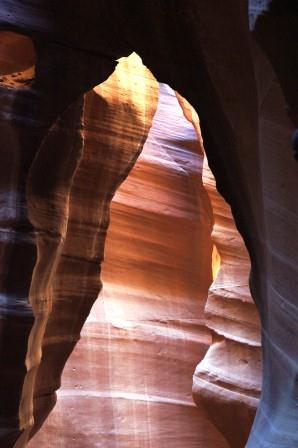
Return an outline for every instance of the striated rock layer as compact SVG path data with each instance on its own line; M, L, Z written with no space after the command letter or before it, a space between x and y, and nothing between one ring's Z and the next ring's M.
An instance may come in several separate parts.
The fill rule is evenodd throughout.
M225 436L231 446L236 448L245 446L255 414L261 390L261 354L260 327L259 318L256 307L250 295L248 284L250 265L249 258L243 242L235 226L230 209L216 190L214 179L206 162L203 173L203 181L211 200L215 220L212 237L214 243L213 256L213 265L215 269L215 280L210 288L206 308L206 324L212 330L213 342L204 359L197 367L194 377L193 391L195 400L199 403L203 403L211 419Z
M214 280L210 288L205 309L206 324L212 334L212 344L202 362L198 365L193 378L193 393L196 403L203 406L209 417L227 439L231 447L242 447L246 443L257 407L261 388L261 357L260 324L257 310L249 291L248 283L250 267L249 257L243 241L236 228L230 208L217 191L215 180L205 158L202 173L203 184L210 199L214 223L211 236L213 244L212 259L212 271ZM200 120L195 111L189 103L179 95L177 96L185 116L193 125L197 133L198 142L203 150L203 141L200 128Z
M84 327L81 340L68 361L63 377L63 385L58 395L58 404L43 428L32 440L29 447L50 446L58 439L61 446L120 447L182 447L227 447L225 440L204 414L193 402L191 393L192 375L197 361L203 357L210 343L210 335L205 326L203 313L208 289L211 279L211 241L210 236L212 221L209 202L201 182L202 160L195 131L185 119L173 92L161 84L158 109L142 153L136 165L113 199L103 272L104 288L101 301L96 302ZM88 146L88 121L84 142ZM116 155L120 150L116 144L113 150ZM113 103L113 98L106 99Z
M109 203L119 183L123 180L141 149L151 123L156 106L158 87L151 75L147 76L143 66L138 73L137 66L131 75L129 85L122 86L117 70L110 81L87 97L84 108L84 115L88 118L89 142L98 141L101 152L83 142L81 133L82 101L77 102L68 110L51 131L40 149L28 176L28 161L17 171L6 168L12 179L1 178L7 191L7 183L11 182L11 195L3 195L3 210L7 217L7 235L13 235L13 228L24 228L24 238L18 237L11 250L11 259L15 267L22 270L22 284L9 281L11 270L3 272L3 293L12 298L7 302L2 302L3 339L8 343L2 347L5 368L1 372L6 387L1 390L3 421L2 446L12 446L20 428L25 430L15 446L25 446L33 422L32 417L33 405L35 417L35 432L55 402L54 392L59 385L61 370L78 337L82 325L100 289L99 269L103 253L104 238L108 222ZM12 100L24 96L25 102L33 89L30 85L22 90L2 85L3 98L7 99L7 111L3 108L3 128L2 138L7 138L9 126L12 127L12 154L17 162L24 154L16 139L18 128L27 136L30 131L30 126L11 122ZM3 242L2 254L7 258L9 246L5 241L10 241L8 237ZM111 157L111 147L119 147L118 153ZM72 304L78 315L67 314ZM123 62L122 71L129 71L128 63ZM88 150L91 156L81 158L83 146L85 155ZM90 188L93 193L96 186L96 194L88 199ZM28 177L27 185L22 185L22 177ZM42 347L44 355L41 366L39 364ZM23 216L18 215L23 200ZM93 109L97 110L96 117L92 116ZM11 123L5 121L7 112ZM114 133L110 133L110 127L114 127ZM10 344L14 350L7 351ZM126 92L122 98L119 92ZM28 257L31 249L31 263ZM19 345L12 342L19 339ZM5 139L4 145L11 143ZM11 160L4 158L6 164ZM15 163L15 169L21 165ZM30 222L26 216L27 209Z
M12 446L22 430L27 429L16 443L16 447L24 446L32 423L32 397L41 354L42 339L50 312L56 271L67 235L67 226L71 189L83 148L81 125L83 112L82 95L108 78L114 70L117 59L137 51L158 81L167 83L189 101L199 113L208 161L216 179L217 188L231 207L236 224L246 244L251 261L250 289L261 316L264 376L261 399L247 447L297 447L297 432L297 276L297 164L291 153L291 137L297 124L297 54L296 43L298 11L294 1L249 2L270 7L264 21L256 19L255 35L273 65L275 74L265 58L256 56L252 49L248 26L247 1L228 0L223 2L188 0L181 2L177 0L132 3L126 0L93 0L77 1L75 9L71 1L34 0L27 2L16 0L0 0L0 32L22 34L31 39L25 64L13 64L1 71L0 97L1 153L1 353L4 367L1 371L1 403L5 403L0 416L2 446ZM8 34L2 35L8 53L18 59L17 44L19 40L11 41ZM73 144L55 145L55 133L59 133L62 125ZM22 45L27 46L28 40L22 38ZM52 129L59 117L58 128Z
M136 55L121 62L113 75L104 83L86 96L84 110L84 142L82 156L74 178L69 199L69 211L66 238L54 280L52 308L47 324L42 344L43 357L38 372L34 393L34 406L35 424L31 436L38 429L55 401L55 391L59 386L62 369L68 357L79 338L82 326L101 288L100 268L103 257L105 237L109 220L109 212L110 202L118 186L127 175L140 151L151 124L157 101L158 85L151 75L138 61ZM98 433L96 443L102 443ZM90 407L86 405L84 412Z

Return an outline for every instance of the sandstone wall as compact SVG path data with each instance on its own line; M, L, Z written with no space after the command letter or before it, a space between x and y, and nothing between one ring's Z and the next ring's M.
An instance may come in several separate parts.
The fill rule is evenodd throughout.
M194 128L185 119L174 94L167 86L161 85L157 111L142 153L134 168L113 199L111 210L111 221L108 233L103 274L104 287L102 295L93 307L82 332L82 337L66 366L56 407L42 429L32 440L29 447L50 446L58 440L61 445L79 447L85 446L126 447L165 447L169 445L178 447L228 447L227 443L216 428L206 417L200 406L196 407L192 398L192 377L197 361L202 359L211 341L209 332L204 323L204 308L211 277L211 239L212 217L209 200L203 188L201 176L203 158ZM89 119L86 115L85 146L91 147L95 157L101 150L100 128L95 140L91 140ZM68 309L82 319L73 303L68 298ZM46 344L46 358L55 347ZM93 115L99 114L98 104L93 103ZM112 154L119 154L121 148L115 145ZM125 105L125 92L119 96ZM130 86L130 74L126 74L126 81ZM105 97L109 103L113 103L113 97Z
M297 165L291 150L291 139L297 123L297 17L297 7L293 1L249 2L256 6L251 15L257 38L266 56L254 53L248 29L247 1L228 0L224 2L176 1L137 2L132 9L129 1L84 0L73 7L73 2L0 0L0 24L3 55L0 85L1 165L1 324L2 341L1 400L4 404L0 420L2 446L25 446L32 424L33 398L44 336L50 315L54 291L59 289L55 275L63 258L64 242L69 238L68 225L72 188L84 149L83 135L81 129L85 106L81 96L111 76L118 58L136 50L159 82L165 82L190 101L200 115L205 148L218 190L230 206L237 226L245 242L251 261L250 289L261 317L264 374L263 389L257 414L247 447L293 447L297 446L297 328L296 284L297 280L297 234L295 224L297 220ZM150 120L145 125L131 148L135 155L140 150L150 127ZM71 349L69 345L51 382L57 386L64 360ZM101 258L92 245L90 271ZM21 62L17 48L21 39L28 56ZM268 5L268 12L259 18L254 17L260 5ZM46 402L49 410L53 403L52 386ZM215 330L228 331L223 319ZM93 292L95 300L99 287L97 274ZM18 34L16 40L10 39L12 30ZM40 417L48 413L43 403ZM103 219L103 236L107 222Z

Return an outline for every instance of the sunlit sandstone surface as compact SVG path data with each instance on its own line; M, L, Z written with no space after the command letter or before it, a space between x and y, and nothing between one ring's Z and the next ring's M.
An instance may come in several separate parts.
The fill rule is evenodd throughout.
M173 91L164 85L160 85L159 102L152 126L142 152L135 166L113 199L102 275L104 287L84 326L81 339L67 363L57 405L41 430L30 443L30 447L49 447L58 441L62 446L119 447L188 447L227 448L228 444L200 407L196 407L192 397L192 376L196 365L204 356L211 342L211 335L204 322L204 309L211 278L211 256L212 252L211 231L213 222L210 203L201 181L203 158L194 128L185 118ZM88 147L89 130L87 126L84 144ZM110 149L116 153L121 149L116 146ZM100 144L92 150L100 152Z

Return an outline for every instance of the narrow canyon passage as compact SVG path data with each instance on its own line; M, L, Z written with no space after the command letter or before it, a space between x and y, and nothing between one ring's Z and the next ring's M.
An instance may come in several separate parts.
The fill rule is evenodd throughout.
M173 91L164 85L160 85L159 105L147 141L136 165L113 199L103 272L104 289L100 299L95 303L84 327L81 339L67 363L63 376L62 388L58 393L58 403L43 427L30 443L30 447L49 447L53 445L64 447L160 447L173 446L178 447L228 448L224 439L192 399L192 376L197 364L204 356L211 342L210 335L204 324L204 308L211 279L211 238L212 218L209 201L200 180L203 160L194 128L184 117Z
M0 0L0 194L0 228L1 387L0 448L24 448L28 446L117 446L177 446L248 448L298 448L297 280L298 179L297 172L297 97L295 76L298 65L296 43L298 11L293 1L273 0L215 3L201 1L137 2L134 6L109 0L81 1L73 8L72 2ZM147 139L145 151L125 184L115 197L103 276L105 289L89 315L101 289L101 269L113 195L135 164ZM191 102L201 117L200 127L184 100L159 81L168 84ZM217 184L204 164L199 140L201 125L205 149ZM250 289L258 308L252 302L248 286L250 263L234 221L248 248L251 262ZM260 402L261 377L260 316L263 353L263 384ZM117 59L136 50L145 65L138 64L136 53L117 64ZM54 407L59 389L59 402L43 428L37 433ZM60 388L61 373L74 348ZM232 206L233 216L222 197ZM80 332L87 319L79 344Z

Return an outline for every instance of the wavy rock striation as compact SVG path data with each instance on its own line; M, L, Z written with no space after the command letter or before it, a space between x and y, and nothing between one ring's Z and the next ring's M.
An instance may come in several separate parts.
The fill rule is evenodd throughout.
M61 445L79 447L86 445L94 447L101 443L108 447L137 447L191 446L227 448L227 444L216 428L208 421L201 408L194 405L191 393L192 375L198 359L202 359L210 343L210 336L204 322L204 306L211 279L211 242L210 235L212 222L209 201L201 182L202 159L195 131L184 118L174 94L168 87L161 85L158 108L141 156L134 168L113 198L103 274L104 286L102 301L96 302L84 327L81 340L67 363L57 406L43 428L30 443L30 447L49 446L57 440L57 430ZM116 144L112 151L117 154L120 150ZM71 305L74 314L79 311ZM106 98L112 104L114 98ZM94 106L94 115L99 111ZM88 147L88 132L85 140Z
M196 403L203 406L212 422L216 425L228 441L231 447L237 447L244 446L247 440L258 403L261 386L261 355L260 324L257 310L249 291L248 281L250 269L249 257L243 241L236 228L230 208L217 191L215 180L205 158L202 173L203 184L210 199L214 221L212 233L213 250L212 255L212 271L214 280L210 288L205 309L206 325L211 330L213 342L202 362L198 365L193 378L193 393ZM204 149L199 118L195 111L187 101L177 94L178 99L185 116L194 126L200 146Z
M212 236L214 245L213 254L213 265L215 269L215 280L210 288L206 308L206 323L212 332L213 342L204 359L197 367L194 377L193 391L195 400L203 404L212 420L225 436L231 447L243 447L247 440L259 400L261 388L261 349L259 316L255 305L250 295L248 283L250 263L246 248L235 226L230 209L221 196L217 192L214 179L206 162L203 172L203 181L211 200L215 220Z
M55 391L59 387L61 372L68 357L79 338L82 326L101 288L100 268L103 257L105 237L109 220L109 212L110 202L118 186L123 180L133 165L142 147L152 121L156 106L158 90L157 84L148 71L139 63L136 55L121 62L113 75L105 83L86 95L84 110L84 138L83 153L74 178L69 199L69 212L66 237L53 285L53 299L51 313L48 320L42 345L43 357L38 373L34 394L34 403L35 425L33 433L38 429L55 400Z
M10 246L11 261L23 271L21 283L9 282L10 270L3 272L3 288L15 288L11 291L4 289L5 297L16 297L3 304L3 337L7 341L20 339L20 344L12 344L16 353L4 351L3 384L10 386L3 389L3 407L5 432L2 437L2 446L11 446L19 428L25 430L15 446L24 446L33 423L32 412L34 407L36 431L55 402L54 392L59 385L62 368L78 337L82 325L100 289L99 269L103 253L103 244L108 221L109 203L118 185L126 175L141 149L151 123L157 100L157 84L140 66L141 74L136 69L131 76L129 85L125 85L125 95L121 98L119 91L124 91L117 69L110 82L88 95L83 109L81 100L65 113L46 138L30 170L26 188L21 182L29 162L21 164L13 163L17 171L7 168L7 173L16 175L10 179L3 178L3 183L11 183L11 195L5 194L2 199L9 202L3 212L10 217L5 235L17 236L17 244L12 245L8 236L3 243L3 256L7 256ZM16 107L11 98L31 95L31 87L22 91L3 85L3 94L12 110ZM1 135L7 137L9 126L12 126L12 138L17 136L18 124L11 125L4 122L4 131ZM13 147L16 161L24 154L16 138ZM84 114L88 138L83 144L81 126ZM12 232L14 226L18 230L23 226L23 238ZM117 145L119 152L111 158L111 149ZM71 306L78 311L77 317L68 313ZM122 71L129 71L129 62L123 62ZM96 194L88 199L88 193L96 188ZM26 125L22 131L27 135L31 129ZM92 142L98 143L101 151L97 152ZM24 218L20 213L23 199ZM94 109L99 111L95 117L91 114ZM44 354L40 367L41 347ZM30 298L30 305L26 296L26 287ZM20 327L15 326L16 320L20 320ZM114 123L114 134L109 132ZM28 258L31 249L31 264ZM108 97L115 99L108 103ZM32 277L32 263L35 266ZM20 193L16 188L20 184ZM27 209L30 222L26 216ZM26 196L21 195L26 190Z
M3 52L18 59L17 46L10 39L9 32L29 36L22 42L29 52L24 64L13 63L0 71L1 221L1 353L4 367L1 371L1 403L5 404L0 416L2 447L25 446L32 425L33 397L44 334L50 314L57 270L66 240L72 187L84 149L81 127L84 105L81 96L108 78L114 70L118 58L136 51L158 80L167 83L189 101L199 113L209 165L215 175L217 188L231 208L237 227L245 242L251 261L250 289L261 316L264 378L261 399L252 431L247 444L249 448L293 448L297 446L297 288L297 164L291 152L291 138L297 123L297 98L295 78L297 74L297 7L293 1L272 0L250 3L268 6L268 14L255 20L255 36L273 65L277 78L265 57L254 53L248 29L247 1L228 0L218 3L192 0L176 1L135 2L133 9L129 0L92 0L78 1L75 8L70 0L62 2L43 0L0 0L0 24ZM141 146L150 125L147 121L148 129L142 127ZM57 133L62 142L56 145Z
M298 236L297 232L298 204L296 193L298 187L297 164L291 152L291 138L293 131L293 123L289 118L285 100L280 84L272 67L261 51L255 48L255 62L260 108L260 143L262 150L260 154L262 170L262 180L266 228L265 239L267 275L264 279L267 290L259 306L262 328L263 368L263 382L261 399L247 447L293 448L298 445L297 423L298 415L297 399L298 395L297 375L298 371L297 354L298 339L297 328L298 311L296 295L297 287L297 252Z

